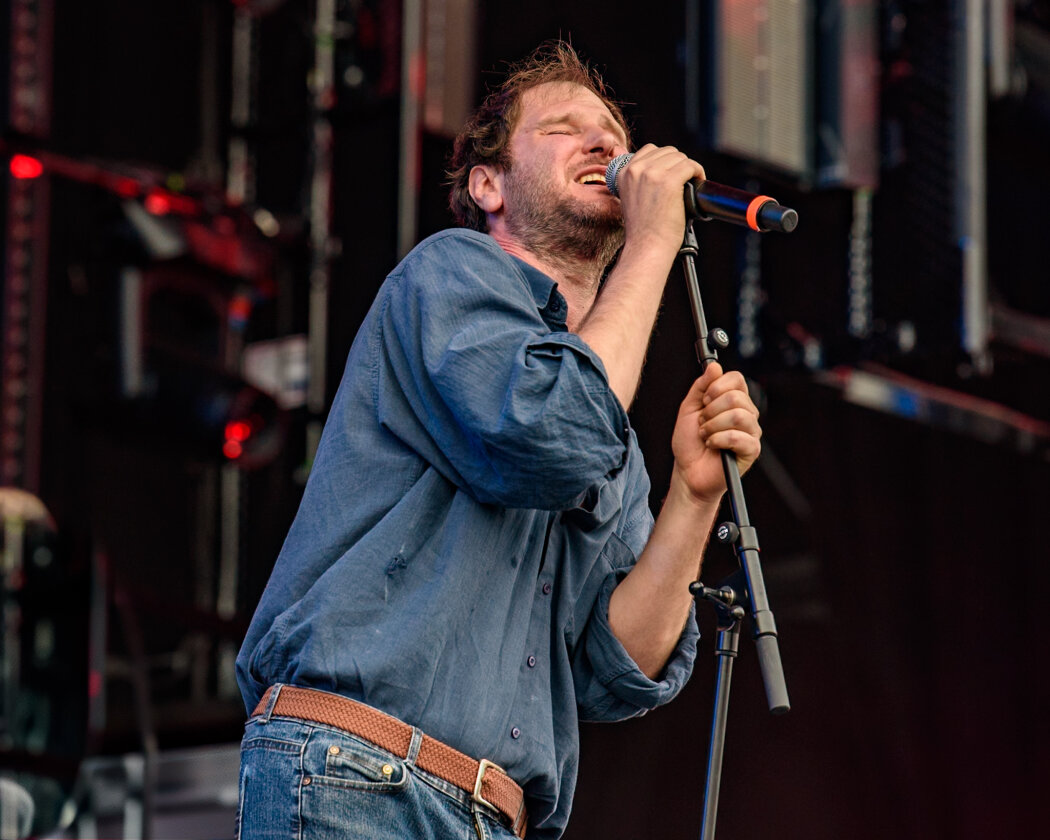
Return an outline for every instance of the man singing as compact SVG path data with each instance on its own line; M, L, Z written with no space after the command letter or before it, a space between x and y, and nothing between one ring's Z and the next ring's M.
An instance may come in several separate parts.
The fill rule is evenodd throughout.
M597 75L563 42L539 49L492 92L456 140L450 168L452 209L465 228L443 231L419 244L388 277L355 339L301 504L238 657L238 677L250 717L243 740L239 829L241 838L559 838L568 820L578 766L578 721L628 719L673 698L691 674L697 634L688 585L696 576L725 486L719 450L732 450L745 471L759 454L761 426L742 377L711 363L681 404L671 443L675 467L656 523L648 509L649 481L628 416L663 292L684 232L683 185L705 171L674 147L641 146L620 176L620 198L610 194L602 177L609 162L632 146L625 120Z

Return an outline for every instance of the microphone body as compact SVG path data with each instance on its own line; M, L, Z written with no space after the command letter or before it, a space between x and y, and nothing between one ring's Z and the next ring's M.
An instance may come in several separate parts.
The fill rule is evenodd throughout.
M691 219L716 220L743 225L760 232L772 231L791 232L797 227L798 217L796 210L782 206L769 196L753 194L707 180L693 179L685 185L684 200L687 217ZM619 195L618 179L619 173L630 161L632 154L623 154L611 161L606 170L606 186L613 195Z

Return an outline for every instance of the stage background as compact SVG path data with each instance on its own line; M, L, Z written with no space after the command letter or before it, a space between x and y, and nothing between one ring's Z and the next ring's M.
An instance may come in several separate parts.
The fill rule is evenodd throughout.
M801 215L796 233L759 236L730 225L698 223L700 279L709 321L736 337L724 360L748 374L763 409L765 458L745 479L793 707L785 717L768 714L752 641L743 634L732 690L718 832L732 838L982 838L1038 834L1047 823L1050 770L1046 517L1050 486L1050 295L1043 244L1050 171L1050 16L1046 2L1006 4L1011 20L1006 87L981 93L986 138L978 136L988 266L977 305L992 325L975 351L962 324L966 282L957 223L967 205L956 179L961 127L959 38L970 22L964 3L803 4L809 74L801 83L809 163L799 172L742 154L718 141L717 57L738 33L715 25L722 11L761 21L765 3L468 3L335 2L335 29L315 33L317 6L300 0L230 3L183 0L9 3L3 34L14 45L26 7L52 26L41 48L50 91L44 122L17 124L16 70L8 69L4 165L18 152L45 162L39 179L4 178L5 337L18 325L17 254L31 250L37 298L28 339L36 349L22 408L40 417L4 480L40 496L56 527L29 530L27 557L46 544L58 560L8 588L29 630L46 622L58 639L50 653L26 654L25 696L46 708L28 739L9 700L1 761L23 775L53 777L69 790L88 760L237 743L244 712L230 682L230 662L296 508L315 436L356 330L401 245L453 224L445 208L446 123L538 42L563 36L603 70L641 142L678 145L703 162L711 179L774 195ZM568 838L698 837L715 668L713 615L699 607L704 634L693 680L673 704L626 724L584 726L580 782ZM697 372L686 290L672 274L633 418L650 468L656 510L670 471L669 437L678 401ZM859 75L869 121L842 142L857 143L867 170L830 170L821 137L844 125L849 97L829 106L828 92ZM842 69L827 34L836 13L867 10L869 65ZM288 354L281 393L246 386L247 356L272 374L274 341ZM404 61L405 8L428 45L430 66ZM404 160L405 95L432 96ZM703 580L714 585L736 567L727 549L712 547ZM150 802L148 784L125 771L116 796ZM317 83L317 44L333 44L330 87ZM307 345L326 360L310 391L303 374ZM84 813L104 807L83 781L77 799ZM34 211L28 247L18 213ZM216 819L232 836L227 801Z

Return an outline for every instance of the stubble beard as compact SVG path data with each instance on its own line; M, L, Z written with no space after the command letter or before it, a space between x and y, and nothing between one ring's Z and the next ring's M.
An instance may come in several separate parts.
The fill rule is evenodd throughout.
M515 196L513 212L507 215L507 229L528 249L549 262L578 268L580 263L590 264L599 276L613 260L624 242L624 226L619 208L607 209L582 203L556 193L549 185L512 168L507 173L506 184L512 188Z

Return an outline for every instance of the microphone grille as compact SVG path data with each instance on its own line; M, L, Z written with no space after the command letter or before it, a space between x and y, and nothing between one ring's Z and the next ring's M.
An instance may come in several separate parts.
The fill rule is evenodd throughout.
M605 175L605 180L607 188L612 195L619 196L619 190L617 182L618 172L627 165L633 156L632 152L620 155L615 158L608 164Z

